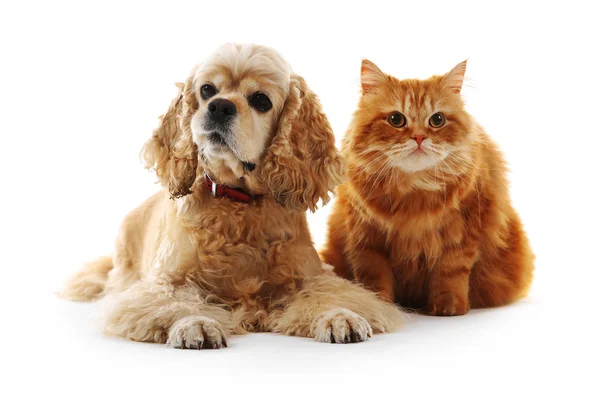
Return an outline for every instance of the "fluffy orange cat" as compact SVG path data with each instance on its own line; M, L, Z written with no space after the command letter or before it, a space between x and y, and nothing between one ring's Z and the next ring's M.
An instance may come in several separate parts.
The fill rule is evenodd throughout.
M362 283L378 293L383 299L436 315L462 315L475 308L505 305L525 296L532 280L534 258L520 220L510 201L504 159L497 146L466 111L460 94L467 61L459 64L447 74L423 80L399 80L384 73L372 62L364 60L361 69L362 97L342 146L349 165L349 181L338 187L336 203L330 217L327 243L322 253L324 260L333 266L338 274Z

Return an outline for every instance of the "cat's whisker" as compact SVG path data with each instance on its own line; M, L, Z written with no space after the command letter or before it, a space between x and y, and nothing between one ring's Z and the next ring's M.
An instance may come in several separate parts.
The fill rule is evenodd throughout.
M383 152L375 157L374 157L365 164L361 166L362 171L363 170L366 170L372 166L372 165L377 163L386 157L386 156Z
M474 182L473 180L468 180L463 177L455 172L455 168L453 168L449 165L448 165L446 161L452 162L450 161L452 160L442 160L443 163L448 167L449 171L457 180L461 180L471 188L478 193L478 189L475 187Z
M366 172L367 171L373 166L383 159L383 157L379 157L375 159L373 159L366 164L362 165L359 168L358 166L358 171L362 172Z
M461 180L466 183L468 183L466 180L456 173L454 168L453 168L448 164L447 160L439 160L449 169L446 171L456 178L456 181Z
M367 180L362 190L361 191L361 195L363 191L366 187L368 187L368 185L371 181L373 179L376 177L376 174L372 174ZM382 169L383 171L383 168L380 168L380 174ZM373 186L375 184L376 180L373 182ZM368 197L367 195L367 200L370 196L370 193ZM371 191L372 193L372 190Z
M444 216L445 209L447 200L447 193L446 180L445 176L443 172L440 167L440 172L442 175L443 189L444 197L442 211L441 210L439 221L438 219L437 229L439 229L442 220ZM437 165L436 168L437 170Z
M381 152L379 153L374 153L376 154L372 157L366 159L368 160L366 165L369 165L376 161L380 160L386 156L385 153L381 153ZM364 157L363 158L364 160Z
M375 146L371 146L366 149L357 152L357 154L362 155L364 155L375 152L375 153L385 151L383 152L395 151L399 151L406 150L411 147L409 143L401 143L403 144L387 145Z
M381 169L377 177L373 182L371 189L367 197L367 201L370 198L378 181L381 176L381 174L385 172L386 173L391 170L393 160L389 158Z

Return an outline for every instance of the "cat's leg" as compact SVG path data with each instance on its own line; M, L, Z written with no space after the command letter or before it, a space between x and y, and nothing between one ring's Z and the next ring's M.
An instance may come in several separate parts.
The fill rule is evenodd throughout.
M387 256L384 252L382 240L381 236L378 232L370 230L366 232L360 229L354 229L349 232L347 251L346 256L353 270L354 279L369 289L377 293L380 298L389 302L394 302L395 296L395 279L391 265Z
M455 247L451 247L444 249L441 258L429 271L429 285L428 312L433 315L446 316L462 315L468 313L470 308L469 297L469 283L470 273L477 256L477 250L476 243L474 242Z
M222 308L206 303L201 290L190 285L174 286L163 280L139 280L124 291L110 293L104 300L104 330L108 334L124 337L132 340L144 342L167 343L170 347L199 349L206 348L220 348L227 345L227 335L231 330L231 314Z
M351 256L355 281L360 283L369 289L377 293L380 298L388 302L394 302L395 296L395 278L391 267L387 258L378 252L365 249L363 253Z
M326 241L324 246L320 253L321 258L324 262L333 266L336 274L350 280L354 279L353 271L345 256L345 245L347 232L346 219L346 205L342 197L337 199L328 221L328 229Z
M318 341L333 343L343 343L364 341L374 333L380 333L393 331L401 325L403 314L397 306L381 300L372 292L347 280L333 275L323 274L305 279L301 290L294 294L287 305L283 310L276 312L270 317L273 331L291 335L311 337Z
M352 269L348 263L344 254L344 231L338 227L334 227L330 225L329 231L326 243L324 247L320 252L321 259L326 263L332 265L336 274L350 280L354 280Z
M479 261L474 265L470 278L470 291L469 295L471 307L475 308L492 307L506 305L526 296L533 278L534 258L529 242L518 218L514 217L510 224L505 249L497 249L493 252L488 251L481 254Z

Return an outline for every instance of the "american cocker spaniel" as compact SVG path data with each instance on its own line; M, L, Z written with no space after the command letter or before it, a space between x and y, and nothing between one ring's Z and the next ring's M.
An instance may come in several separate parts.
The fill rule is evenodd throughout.
M396 306L381 301L372 292L334 275L322 263L312 243L305 214L308 209L315 210L319 201L326 203L332 190L345 177L345 162L334 146L334 136L317 98L302 78L292 72L287 62L273 49L261 46L228 44L220 47L206 60L195 68L185 83L178 85L179 92L143 149L142 156L147 167L154 169L164 189L151 197L126 217L119 232L114 255L88 264L67 283L62 296L73 300L88 301L104 297L104 332L138 341L164 343L177 348L218 348L226 346L228 335L259 331L311 337L319 341L341 343L365 341L373 333L391 331L400 325L402 313Z

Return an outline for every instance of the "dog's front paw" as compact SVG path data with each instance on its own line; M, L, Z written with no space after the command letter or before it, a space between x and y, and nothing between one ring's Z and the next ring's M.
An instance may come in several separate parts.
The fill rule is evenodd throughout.
M168 334L167 345L174 348L191 349L217 349L223 347L227 347L226 336L220 324L216 321L210 318L199 316L190 316L179 320L174 323L170 329Z
M325 312L318 317L315 324L314 334L316 341L331 343L340 343L361 342L372 336L373 332L371 327L367 320L359 315L345 308L337 308L329 311Z

